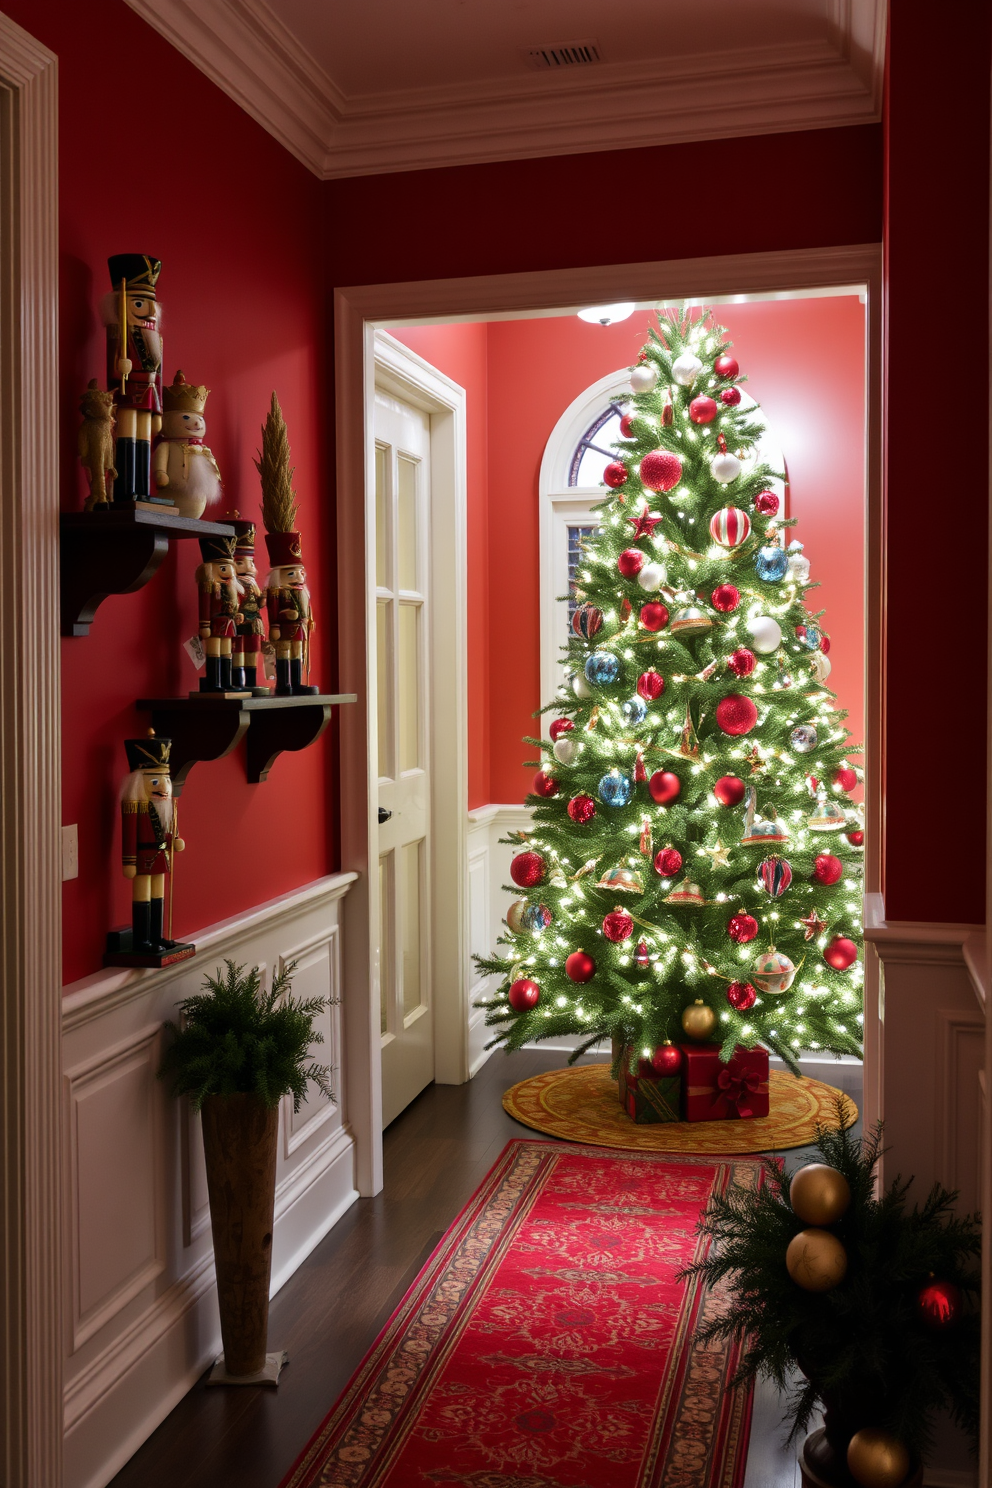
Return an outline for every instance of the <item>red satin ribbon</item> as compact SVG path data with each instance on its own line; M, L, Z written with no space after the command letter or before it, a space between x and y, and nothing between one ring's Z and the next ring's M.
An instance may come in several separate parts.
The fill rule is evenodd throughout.
M749 1098L758 1091L761 1083L760 1076L754 1071L735 1071L733 1064L721 1070L716 1081L720 1092L735 1108L740 1118L745 1119L752 1118L754 1114Z

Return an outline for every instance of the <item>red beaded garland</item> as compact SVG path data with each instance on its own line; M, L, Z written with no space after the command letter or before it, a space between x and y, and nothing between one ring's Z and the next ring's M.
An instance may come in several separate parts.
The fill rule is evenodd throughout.
M579 950L570 954L565 960L565 972L573 982L584 983L592 979L596 971L596 962L583 950Z
M733 407L738 405L741 400L741 393L739 388L735 386L731 386L720 391L720 400L723 404Z
M567 804L567 811L570 818L579 825L586 825L596 815L596 807L594 799L587 795L582 794L572 798Z
M649 793L658 804L667 804L676 799L681 791L681 781L677 774L671 771L656 771L651 776L648 782Z
M617 567L622 576L629 578L634 578L644 566L647 557L641 550L631 548L621 552L617 560Z
M725 807L737 806L744 798L746 790L744 781L735 776L725 775L717 780L713 787L713 793L718 802Z
M681 853L673 847L665 847L658 851L654 859L654 869L660 876L668 878L674 877L681 869L683 861Z
M856 772L851 767L841 766L834 772L833 783L845 792L850 792L856 788L858 781Z
M758 711L752 699L742 695L730 694L718 703L715 712L716 722L722 731L731 736L739 736L749 733L755 726L758 720Z
M569 718L559 718L552 722L549 729L550 741L555 742L564 734L574 730L575 724L573 720Z
M744 912L739 912L731 917L727 925L727 932L731 939L740 944L744 944L753 940L759 932L758 921L752 916Z
M652 490L659 492L666 492L674 488L682 476L682 461L677 455L666 450L658 450L645 455L640 464L639 473L642 484Z
M625 484L628 479L628 472L626 467L622 462L616 461L608 464L604 470L603 477L605 484L612 488L618 488Z
M773 492L766 490L761 492L755 497L754 504L755 510L764 515L773 516L777 514L780 504L778 496Z
M539 769L534 776L532 786L533 792L543 798L550 798L556 795L560 789L558 780L544 771Z
M668 1043L658 1047L651 1056L650 1065L655 1074L662 1076L670 1076L676 1074L680 1071L682 1059L681 1051L672 1044Z
M749 676L754 670L756 665L756 656L748 648L742 647L735 650L728 659L728 668L739 677Z
M839 882L843 875L843 865L840 859L831 854L818 854L815 860L813 876L816 881L824 886L831 886Z
M858 955L857 947L850 939L836 935L823 951L824 960L836 971L845 971L856 962Z
M527 888L536 886L542 882L545 874L545 862L542 856L536 852L526 851L515 856L511 862L510 869L510 874L514 883L521 887Z
M637 693L644 699L650 702L663 694L665 687L664 677L652 670L641 674L638 679L636 686Z
M735 585L728 583L722 583L713 590L711 600L714 608L723 613L728 613L734 611L740 603L740 592Z
M739 373L739 365L736 359L728 353L720 353L716 358L713 365L714 371L718 377L728 379L737 377Z
M640 622L648 631L655 632L660 631L668 623L669 615L668 608L660 602L652 601L642 606L640 612Z
M634 930L634 922L630 914L623 907L619 907L605 916L602 924L603 932L607 939L615 943L622 942L630 938Z
M511 1008L515 1011L520 1012L529 1011L537 1005L540 995L540 988L538 983L528 978L522 978L515 981L508 990L508 1000Z
M737 981L729 984L726 995L728 1003L735 1011L742 1012L749 1010L755 1004L757 997L756 991L750 983Z
M712 422L718 411L717 405L713 398L705 395L701 395L693 399L689 405L689 419L696 424L706 424Z

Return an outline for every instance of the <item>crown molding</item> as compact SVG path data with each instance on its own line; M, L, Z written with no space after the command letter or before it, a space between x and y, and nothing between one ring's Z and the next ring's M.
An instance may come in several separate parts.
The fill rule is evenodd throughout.
M528 74L491 83L464 83L347 97L263 0L126 0L129 5L317 176L326 179L468 164L870 123L880 119L886 0L829 0L828 39L812 43L784 43L670 59L656 58L632 65L604 63L578 75Z

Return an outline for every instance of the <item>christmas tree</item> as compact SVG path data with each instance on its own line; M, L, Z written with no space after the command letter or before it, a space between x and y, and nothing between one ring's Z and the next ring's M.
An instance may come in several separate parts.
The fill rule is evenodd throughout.
M761 1042L793 1067L801 1049L860 1053L861 969L858 959L863 825L849 798L861 774L850 765L846 715L827 686L829 641L813 609L809 565L770 486L784 477L760 461L755 448L765 427L756 404L742 398L740 370L724 331L710 317L664 312L631 372L632 390L594 535L584 542L565 663L570 678L544 712L554 715L533 777L533 829L522 836L510 870L520 897L507 913L506 954L478 960L501 984L486 1006L494 1043L510 1047L558 1035L584 1035L579 1052L611 1038L666 1067L662 1045L690 1037L720 1041L723 1054Z

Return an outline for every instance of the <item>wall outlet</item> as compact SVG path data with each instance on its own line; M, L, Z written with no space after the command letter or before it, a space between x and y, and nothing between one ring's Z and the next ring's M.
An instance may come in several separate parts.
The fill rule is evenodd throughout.
M76 824L62 826L62 882L78 878L78 829Z

